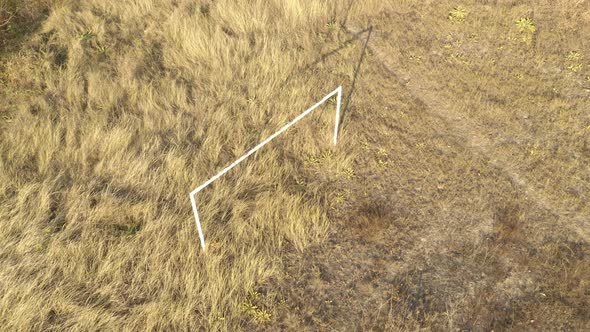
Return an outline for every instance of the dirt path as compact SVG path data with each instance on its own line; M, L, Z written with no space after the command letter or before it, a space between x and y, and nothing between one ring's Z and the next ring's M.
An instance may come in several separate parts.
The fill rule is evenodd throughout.
M462 116L454 110L449 101L437 96L436 92L441 86L435 82L419 78L408 72L404 72L399 65L379 48L375 39L369 41L368 46L385 70L404 85L409 95L416 101L425 105L425 110L433 116L442 118L453 130L453 134L463 139L465 143L473 152L486 157L491 165L499 170L509 178L513 184L519 188L534 203L558 217L559 223L575 231L586 242L590 242L590 220L570 210L561 206L560 202L555 202L529 182L515 170L514 164L509 157L495 151L493 141L481 134L485 130L481 130L481 124ZM346 30L351 34L356 34L362 30L350 25ZM412 78L412 85L406 83Z
M292 253L283 262L284 276L263 286L260 291L269 299L267 307L288 303L277 308L275 320L266 330L329 331L355 331L374 330L401 331L425 328L436 330L531 330L549 328L558 320L571 321L574 316L578 328L587 322L582 313L564 313L561 285L568 283L568 309L583 296L587 244L573 239L577 235L587 242L588 235L581 217L570 214L525 180L514 168L508 157L495 152L493 142L482 134L478 122L461 117L448 102L437 97L435 82L406 82L412 73L394 71L397 67L372 41L369 45L374 55L364 67L356 92L364 101L355 105L347 118L345 130L355 135L354 149L365 149L355 161L356 177L334 189L350 192L346 202L328 214L333 223L327 242L309 247L302 253ZM565 270L576 282L566 281L561 274ZM546 297L546 302L538 301L539 297Z

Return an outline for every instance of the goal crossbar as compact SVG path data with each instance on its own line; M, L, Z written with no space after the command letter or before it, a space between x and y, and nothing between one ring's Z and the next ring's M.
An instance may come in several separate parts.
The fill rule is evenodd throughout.
M276 132L253 148L228 166L196 188L189 194L195 219L196 222L202 249L205 250L205 241L200 219L199 216L195 197L197 193L222 176L234 167L268 143L311 112L335 95L337 96L337 100L335 121L333 142L337 145L338 132L340 117L340 112L342 93L342 86L340 86L324 97L314 105L295 118Z

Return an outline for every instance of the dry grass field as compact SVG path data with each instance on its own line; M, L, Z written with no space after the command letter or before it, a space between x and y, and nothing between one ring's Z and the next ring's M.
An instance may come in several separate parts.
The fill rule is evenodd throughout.
M0 330L13 331L254 331L590 331L590 32L590 0L381 1L323 0L133 0L0 0ZM188 193L341 84L344 90L343 115L338 146L331 143L335 100L326 103L196 196L209 248L201 250Z

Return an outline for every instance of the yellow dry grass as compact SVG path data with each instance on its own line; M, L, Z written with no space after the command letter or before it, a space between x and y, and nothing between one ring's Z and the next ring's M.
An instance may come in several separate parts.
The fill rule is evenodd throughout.
M0 326L10 330L325 330L354 328L366 330L539 329L581 329L589 325L588 244L579 230L588 224L590 120L587 113L590 88L590 46L587 41L590 14L589 1L347 1L302 0L134 1L43 1L20 12L48 9L47 15L21 15L12 31L1 30L8 46L0 59ZM328 102L197 196L209 250L201 252L187 193L341 84L350 93L338 147L331 144L334 104ZM362 49L366 32L352 42L346 28L367 26L375 24L368 50ZM42 24L34 33L23 28L22 17L33 17ZM523 30L514 22L530 17L536 29Z
M276 274L278 253L286 246L298 250L325 237L328 220L317 195L306 198L291 189L293 178L303 173L289 160L330 150L331 106L316 110L307 124L284 135L198 196L210 250L202 255L187 193L338 85L335 75L319 70L312 77L296 73L322 45L312 38L341 7L324 2L276 1L210 3L141 1L132 2L76 1L54 8L41 29L19 55L6 59L6 80L12 86L31 91L10 109L3 111L1 172L2 262L1 326L18 329L74 328L175 329L236 329L244 318L239 309L247 291ZM344 167L348 157L335 151L334 167Z

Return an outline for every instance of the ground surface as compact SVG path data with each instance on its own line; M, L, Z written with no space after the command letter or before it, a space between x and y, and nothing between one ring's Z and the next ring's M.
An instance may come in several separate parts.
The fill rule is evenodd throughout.
M291 330L296 331L405 330L590 330L590 203L590 42L590 3L558 1L396 2L263 2L251 4L138 1L126 4L97 1L56 3L39 31L26 35L27 42L3 56L0 150L0 217L4 225L0 237L0 325L18 329ZM210 248L201 253L187 193L340 84L344 86L345 103L339 145L329 145L334 103L326 104L230 173L198 198Z

